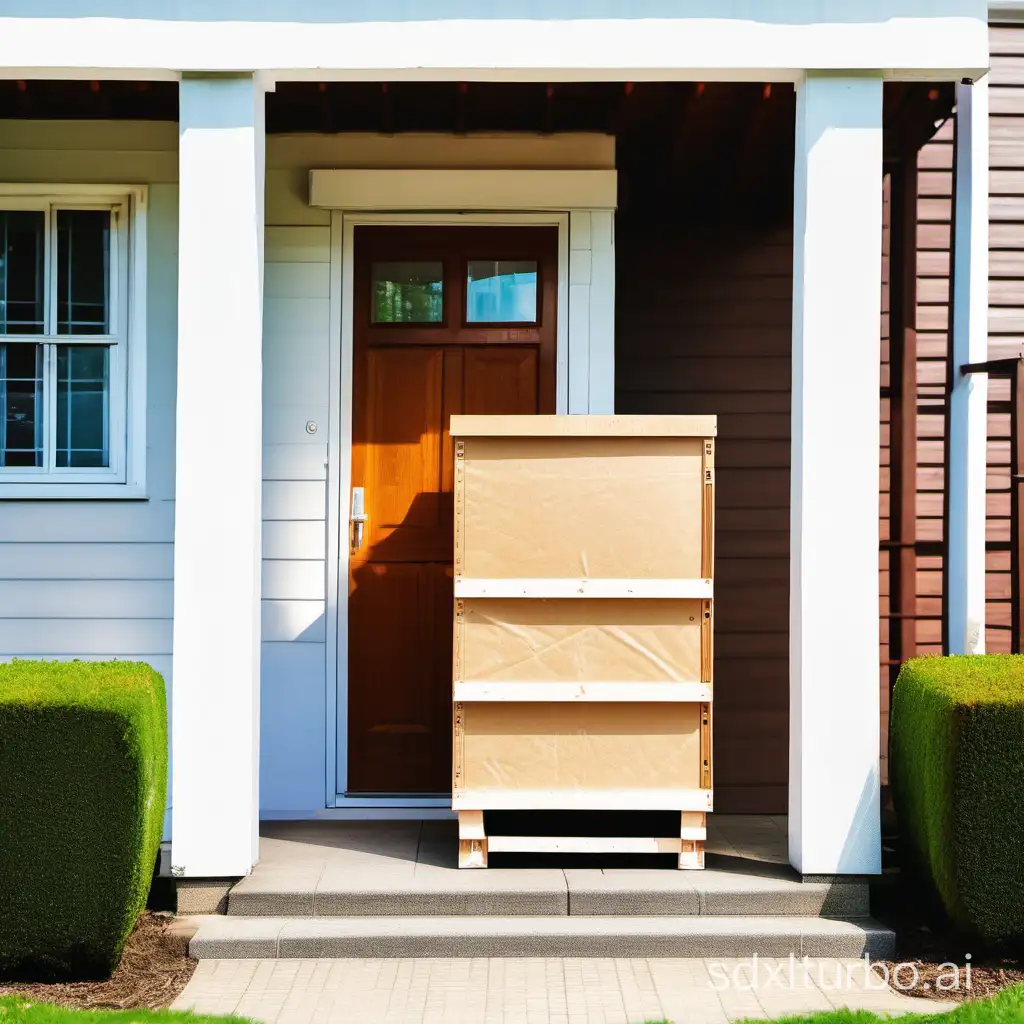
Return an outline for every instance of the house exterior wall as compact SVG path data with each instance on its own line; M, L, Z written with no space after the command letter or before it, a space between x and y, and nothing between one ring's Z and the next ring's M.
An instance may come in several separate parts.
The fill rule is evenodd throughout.
M149 662L171 686L177 258L177 167L175 126L157 123L0 121L0 182L149 183L147 311L148 383L147 406L147 501L5 501L0 504L0 656L75 659L131 658Z
M917 251L917 386L916 533L917 551L915 635L918 655L942 653L944 475L949 337L950 258L954 141L953 117L941 125L918 156ZM1024 148L1024 22L991 24L989 233L989 359L1012 358L1024 352ZM1010 572L1010 382L1002 378L989 381L987 465L986 584L986 651L1010 651L1010 600L1013 581ZM882 501L882 538L889 537L889 452L887 434L889 398L883 401ZM883 752L886 748L889 686L889 621L882 619L881 678ZM880 559L882 608L888 608L890 556L884 551ZM887 382L888 364L883 362L883 387Z
M617 227L617 413L718 414L716 456L715 749L715 806L717 811L786 813L789 766L789 527L792 281L793 273L792 212L786 197L781 197L776 223L682 226L620 216Z
M308 204L309 170L313 167L497 167L605 169L614 167L614 139L597 135L461 137L409 136L271 136L267 145L263 364L263 509L260 808L272 817L315 812L327 804L326 750L336 739L327 714L328 688L336 685L335 665L328 663L328 429L331 405L331 213ZM0 120L0 182L143 183L150 185L148 224L148 500L0 502L0 657L137 658L151 663L171 686L177 280L177 124L159 122Z

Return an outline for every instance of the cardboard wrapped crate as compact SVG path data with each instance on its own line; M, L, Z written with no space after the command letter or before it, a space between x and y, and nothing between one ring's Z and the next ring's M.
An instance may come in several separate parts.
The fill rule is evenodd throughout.
M702 867L707 813L712 807L711 769L714 417L568 416L453 416L450 427L455 449L455 504L453 708L453 806L459 817L461 867L486 867L489 851L676 852L680 868ZM679 811L678 835L644 837L487 835L483 812L491 810Z

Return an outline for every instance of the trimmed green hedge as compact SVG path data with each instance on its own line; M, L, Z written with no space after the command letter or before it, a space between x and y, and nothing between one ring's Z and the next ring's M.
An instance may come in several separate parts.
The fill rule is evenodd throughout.
M935 890L954 924L989 941L1024 939L1024 655L978 655L913 659L903 665L893 695L890 731L890 782L908 864Z
M167 759L166 701L163 679L147 664L124 662L17 662L0 666L0 977L51 979L105 977L117 964L126 940L145 904L161 839L166 799Z

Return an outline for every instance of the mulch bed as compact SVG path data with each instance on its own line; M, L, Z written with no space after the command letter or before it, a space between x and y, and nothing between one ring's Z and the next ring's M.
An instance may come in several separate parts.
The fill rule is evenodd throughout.
M128 941L120 964L109 979L101 981L58 983L33 983L0 985L0 995L21 995L71 1008L90 1009L157 1009L167 1007L183 989L195 970L196 962L187 956L188 937L181 930L172 928L173 915L148 911L141 917Z
M1024 982L1024 962L1018 957L995 951L979 950L975 944L944 928L934 931L929 926L919 926L905 930L897 927L897 946L894 959L874 961L889 968L891 988L906 995L956 1002L991 996L1007 986ZM948 989L953 973L950 962L958 967L960 988ZM892 976L897 966L913 964L917 971L917 982L911 986L915 973L907 966L902 966L897 979ZM965 968L970 963L969 977ZM948 988L938 988L936 982Z
M892 829L883 842L883 861L892 873L886 881L872 887L872 915L895 930L896 946L894 959L873 961L889 968L890 987L903 994L946 1001L962 1001L990 996L1010 985L1024 983L1024 961L1019 950L983 948L976 940L958 933L949 925L942 910L917 888L900 878L897 837ZM959 968L960 987L956 989L937 988L936 981L947 986L952 976L950 962ZM903 966L896 981L892 973L898 966L912 964L917 968L917 982L911 986L914 975L909 966ZM970 964L969 985L966 968Z

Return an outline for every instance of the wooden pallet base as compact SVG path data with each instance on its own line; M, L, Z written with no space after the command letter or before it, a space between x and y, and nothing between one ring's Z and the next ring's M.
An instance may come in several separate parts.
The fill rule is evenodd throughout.
M678 858L678 869L703 869L706 834L706 813L686 811L681 812L680 837L599 837L515 836L487 835L484 829L483 811L459 811L459 868L487 868L489 852L591 854L595 853L660 854L675 854Z

